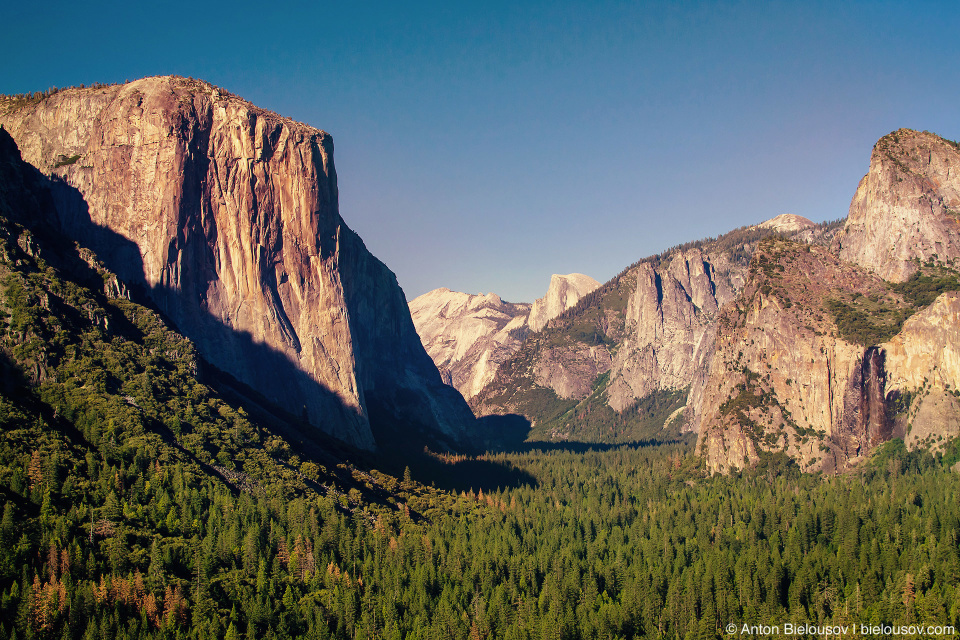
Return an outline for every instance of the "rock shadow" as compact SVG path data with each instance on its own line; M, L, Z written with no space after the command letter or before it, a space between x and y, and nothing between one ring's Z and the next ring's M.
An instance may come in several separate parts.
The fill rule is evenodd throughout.
M531 423L525 416L514 414L481 416L477 421L477 434L474 439L474 445L482 451L498 453L528 453L536 451L568 451L580 453L591 451L607 451L623 449L636 449L664 445L689 443L691 437L659 439L654 438L612 443L585 442L568 440L554 441L529 441Z
M138 245L124 236L94 222L82 193L58 175L48 176L22 159L10 134L0 128L0 150L2 154L3 202L11 220L29 230L41 242L26 250L40 252L36 256L67 274L77 282L107 296L128 298L159 313L168 326L193 341L201 359L197 376L200 381L241 401L257 405L263 415L274 415L276 424L283 424L288 435L313 428L349 442L351 433L343 426L360 425L364 422L358 410L345 404L339 397L300 369L283 354L258 341L248 332L234 329L208 313L195 301L182 299L186 294L161 285L151 287L146 281L144 264ZM103 305L109 316L101 323L112 332L138 340L139 332L119 309L111 305ZM192 335L177 325L170 312L183 312L174 305L187 308L200 318L204 336ZM224 361L238 365L247 379L242 381L225 373ZM106 281L97 268L97 262L120 279ZM300 407L299 415L282 410L279 406ZM209 247L198 241L198 249L209 251Z
M377 453L368 460L368 464L397 477L402 477L406 468L410 469L412 478L420 483L455 492L481 490L485 492L523 486L538 487L539 483L534 476L507 463L480 456L487 451L508 451L519 445L529 432L529 421L521 415L506 416L489 416L477 420L472 440L465 453L436 452L436 440L431 440L428 433L418 431L375 428L374 435L380 445Z

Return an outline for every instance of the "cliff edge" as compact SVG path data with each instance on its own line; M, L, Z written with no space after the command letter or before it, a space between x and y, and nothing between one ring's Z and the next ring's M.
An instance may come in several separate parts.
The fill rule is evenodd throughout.
M461 439L472 417L463 399L444 385L416 335L403 294L392 272L368 251L339 215L333 140L328 133L263 110L208 83L176 77L154 77L116 86L63 90L38 100L7 98L0 100L0 121L20 147L24 159L52 178L60 225L67 234L91 249L139 295L147 299L196 344L202 357L293 415L353 445L369 449L376 446L370 422L371 409L384 420L433 431L453 440Z
M836 237L835 246L841 258L867 268L888 281L903 282L916 272L918 264L930 261L947 266L960 266L960 175L956 169L960 164L960 146L929 132L900 129L881 138L873 148L869 170L859 184L851 203L845 227Z

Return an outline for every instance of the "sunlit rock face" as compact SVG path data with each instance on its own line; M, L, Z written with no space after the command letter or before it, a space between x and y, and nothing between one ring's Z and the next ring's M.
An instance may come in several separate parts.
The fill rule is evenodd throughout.
M64 90L40 101L0 103L0 121L20 146L24 159L54 178L62 227L80 242L93 248L113 271L149 299L181 332L190 337L206 360L292 414L349 443L368 449L375 446L369 414L373 405L390 420L414 424L458 440L473 418L461 397L445 386L419 342L403 295L392 272L369 252L340 216L331 135L258 108L207 83L175 77L153 77L118 86Z
M784 309L780 296L765 297L749 286L750 306L722 318L717 350L704 398L698 448L712 471L723 472L755 464L762 451L785 451L806 470L841 471L864 460L875 447L895 437L904 439L910 449L921 445L936 450L946 441L960 435L960 346L955 329L960 318L960 294L946 293L906 322L901 332L885 343L864 348L835 337L831 322L814 306L796 313ZM869 285L869 281L860 280L854 286Z
M881 280L841 261L825 248L783 241L764 242L754 255L746 285L733 302L723 308L717 323L716 348L698 411L699 450L712 471L739 469L757 462L760 451L784 451L807 469L835 469L868 452L871 447L890 436L881 426L883 410L877 411L877 400L883 404L885 375L882 350L870 350L840 338L825 301L842 293L874 295L885 289Z
M465 398L470 398L492 380L500 364L516 351L528 331L527 320L531 305L527 303L511 303L502 301L496 294L472 295L443 288L428 292L410 302L411 315L424 346L443 376L444 381L459 390Z
M682 389L693 384L698 375L704 372L712 354L715 322L718 309L732 298L742 286L746 267L734 262L725 254L706 255L697 248L678 252L667 262L656 267L648 263L639 264L634 271L636 285L627 303L624 338L613 359L607 396L610 407L620 411L657 390Z
M431 291L411 301L410 307L413 320L424 346L443 376L445 382L455 387L469 400L494 379L500 364L510 358L531 331L539 331L551 320L573 306L584 296L598 287L600 283L586 275L574 273L566 275L553 274L547 294L531 304L506 302L494 293L472 295L443 288Z
M904 438L909 447L925 446L935 450L960 433L960 294L948 291L907 319L897 333L875 344L856 342L843 335L831 302L865 300L910 311L912 305L873 272L841 260L824 248L782 241L764 243L754 256L746 286L732 303L724 307L719 317L715 350L707 381L696 411L699 435L698 450L712 471L724 472L756 464L763 452L785 452L805 470L841 471L861 462L879 445L893 438Z
M940 295L932 304L906 321L900 333L882 346L885 353L886 381L886 393L888 401L888 419L893 421L893 428L905 434L905 441L909 447L926 446L936 449L947 439L960 435L960 293L950 292Z
M836 237L835 244L841 258L870 269L885 280L904 282L916 271L918 261L960 265L960 148L954 143L931 133L901 129L880 139L873 149L869 171L861 181L852 200L845 228Z
M546 295L536 300L533 304L529 315L528 324L533 331L539 331L552 319L573 306L585 295L599 287L601 283L590 277L579 273L574 273L565 275L553 274L551 278L551 282Z
M842 470L863 460L876 446L894 437L903 437L909 447L924 446L935 449L960 432L960 295L945 292L924 308L915 307L892 282L906 282L923 265L932 270L960 266L960 150L956 144L929 133L902 129L881 138L874 147L869 170L856 189L845 226L833 239L831 251L783 242L769 243L753 257L748 282L736 300L722 310L710 372L694 414L699 432L698 450L712 471L726 471L754 464L764 452L784 451L805 469ZM859 305L861 309L899 308L900 319L876 345L853 337L852 328L879 321L876 314L855 320L848 313ZM845 330L834 310L846 308Z

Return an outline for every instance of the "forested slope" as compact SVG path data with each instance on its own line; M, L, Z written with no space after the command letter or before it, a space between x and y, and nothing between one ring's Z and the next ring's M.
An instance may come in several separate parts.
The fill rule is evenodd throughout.
M52 205L46 179L21 161L9 137L0 138L0 383L0 498L4 514L0 528L0 637L116 637L179 636L222 637L242 621L244 630L284 629L291 617L289 599L343 548L350 558L352 533L393 514L420 518L418 495L435 496L436 492L408 483L402 495L397 480L378 473L361 472L341 462L348 449L266 404L242 407L198 379L223 376L200 360L192 343L169 329L156 313L125 298L125 286L88 251L75 245L48 225Z
M957 587L960 475L950 470L960 456L955 442L940 456L908 451L892 442L855 476L825 480L801 473L783 458L769 457L746 475L705 478L685 445L586 452L540 451L449 461L453 473L466 462L521 470L530 480L517 488L478 487L459 496L345 466L328 469L300 458L302 446L265 428L194 378L190 343L166 330L153 312L68 281L43 260L35 237L5 223L5 367L0 471L4 508L0 529L0 637L368 638L719 637L723 625L732 622L960 624Z

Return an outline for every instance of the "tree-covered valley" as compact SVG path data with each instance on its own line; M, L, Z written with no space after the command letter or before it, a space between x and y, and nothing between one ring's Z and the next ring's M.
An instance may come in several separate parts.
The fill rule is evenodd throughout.
M73 261L70 276L44 260L44 240L6 218L3 226L4 364L0 474L3 496L0 555L0 634L5 638L716 638L728 623L911 623L960 625L960 510L957 442L938 455L906 451L900 441L891 442L855 473L830 479L802 473L784 456L770 456L749 472L727 477L705 475L688 440L602 447L551 447L477 456L423 455L398 478L371 469L401 463L356 453L361 466L337 463L330 444L296 437L301 431L259 418L196 379L201 365L189 342L167 328L155 312L82 284L115 281L87 254L90 264Z
M804 261L785 275L782 262L754 260L785 243L775 229L745 228L641 261L582 299L521 345L488 396L517 402L475 419L458 393L444 385L419 341L396 278L340 219L329 134L264 111L205 82L167 77L8 99L0 105L21 136L47 137L44 144L26 145L36 163L24 162L11 134L0 133L0 639L84 638L538 639L721 638L731 625L913 625L960 628L960 438L956 438L953 317L957 271L924 259L921 271L891 288L849 265L824 274L840 280L863 278L863 293L822 300L824 316L802 330L840 345L853 376L787 378L781 396L825 382L847 428L848 465L803 474L794 449L741 429L769 404L803 447L834 434L799 425L771 389L750 386L780 375L767 355L800 343L766 338L775 323L751 327L752 362L731 356L745 382L725 388L731 372L710 366L713 340L732 353L749 343L732 332L764 309L782 319L813 308L792 283L817 278L837 236L854 249L859 236L839 223L809 224L789 250ZM696 433L680 424L711 377L722 423L712 433L714 448L736 464L711 467ZM80 144L65 106L82 104L126 113ZM601 352L582 372L579 396L562 399L541 382L558 381ZM139 139L144 109L165 125L136 150L151 161L131 161L126 140ZM168 229L130 241L131 230L160 220ZM824 348L808 359L811 371L838 361ZM647 389L662 365L673 363L672 378ZM881 361L874 336L882 336L891 358ZM552 354L551 368L533 363L540 351ZM98 144L113 135L124 144Z

